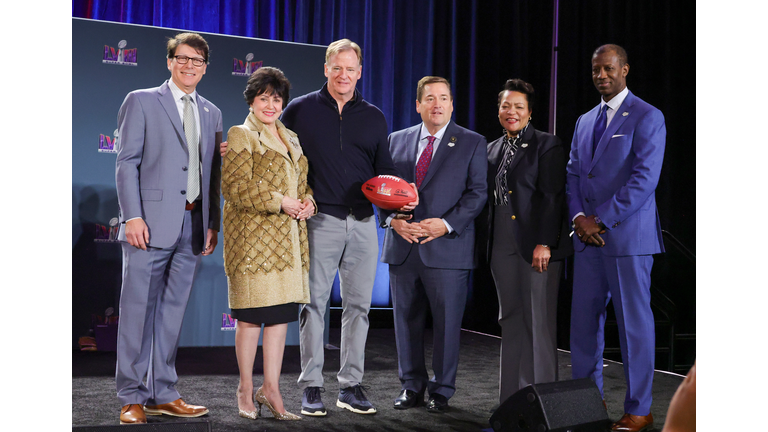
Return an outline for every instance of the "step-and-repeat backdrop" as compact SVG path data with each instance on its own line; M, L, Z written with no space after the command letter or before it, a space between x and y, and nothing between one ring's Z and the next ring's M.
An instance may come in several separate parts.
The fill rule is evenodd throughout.
M96 329L98 323L108 321L107 315L117 315L121 284L121 246L114 239L118 208L115 184L115 143L118 111L127 93L136 89L157 87L170 77L166 62L166 40L182 30L72 18L72 282L73 344L77 345L78 338ZM242 123L249 112L243 94L248 76L260 66L279 67L291 82L291 99L319 89L326 80L323 69L326 46L321 46L201 33L210 46L210 63L197 91L222 110L224 135L231 126ZM229 312L222 252L223 239L220 233L218 246L212 256L204 257L194 285L184 320L180 346L219 346L234 345L234 328ZM388 275L385 264L380 263L374 292L373 305L387 307L389 303ZM298 345L298 323L289 325L287 345ZM332 298L339 302L337 277ZM102 326L98 326L103 334L110 333Z

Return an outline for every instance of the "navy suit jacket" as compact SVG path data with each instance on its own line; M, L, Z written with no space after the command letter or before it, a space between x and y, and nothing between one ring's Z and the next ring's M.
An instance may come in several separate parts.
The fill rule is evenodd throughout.
M381 258L382 262L398 265L404 262L412 247L418 247L422 262L428 267L451 269L470 269L474 267L473 253L475 237L474 221L485 205L487 196L486 174L487 170L486 141L483 136L457 125L451 120L445 131L419 190L419 204L414 211L413 222L431 218L443 218L450 224L454 231L425 244L417 246L406 241L390 227L386 231ZM415 170L421 124L392 133L389 137L390 152L399 176L410 183L415 181ZM384 221L393 211L380 210L380 216Z
M655 199L655 190L658 183L663 160L666 138L666 129L662 112L629 92L605 131L592 156L593 128L600 109L599 105L580 117L576 124L567 171L567 199L571 218L582 211L586 216L597 215L607 227L606 233L601 235L605 242L602 252L610 256L648 255L664 251L660 224ZM581 251L586 247L575 235L573 240L576 251Z
M188 150L182 121L167 81L159 87L133 91L126 96L118 115L118 139L116 165L116 182L121 228L118 235L118 240L125 241L124 223L131 218L142 217L148 227L150 236L148 245L161 248L172 246L177 239L182 227L186 197L187 180ZM219 191L221 162L219 147L222 137L222 118L220 109L197 93L197 102L201 124L200 147L203 230L202 239L206 241L207 229L220 230L221 216Z

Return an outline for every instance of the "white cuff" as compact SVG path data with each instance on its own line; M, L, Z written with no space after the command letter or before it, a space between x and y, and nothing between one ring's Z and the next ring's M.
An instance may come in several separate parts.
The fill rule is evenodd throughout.
M447 233L449 234L453 232L454 231L450 224L444 219L441 219L445 225L448 231Z

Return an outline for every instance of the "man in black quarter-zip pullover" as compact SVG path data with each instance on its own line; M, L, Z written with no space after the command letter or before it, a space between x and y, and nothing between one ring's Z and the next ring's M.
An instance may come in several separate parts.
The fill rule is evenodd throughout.
M378 108L364 100L360 92L353 88L350 100L342 104L332 96L330 86L326 82L321 89L295 99L286 108L281 119L286 126L298 134L303 150L309 161L308 181L316 197L319 212L329 214L342 219L352 213L358 220L373 215L373 207L361 191L362 183L377 175L388 174L397 175L390 157L387 140L387 125L384 115Z
M323 380L322 372L324 360L324 317L337 269L340 276L340 288L343 301L340 366L337 376L340 388L336 406L362 414L374 414L376 409L363 392L361 385L364 369L364 352L369 324L368 315L377 265L378 249L377 225L373 216L373 207L361 192L362 183L377 175L397 175L388 149L386 120L382 112L375 106L365 101L355 87L362 71L362 55L358 45L346 38L330 44L327 50L324 69L328 82L319 90L293 100L283 112L282 121L287 127L297 133L309 162L308 182L313 191L319 213L307 221L310 250L310 303L302 306L300 320L301 374L297 382L303 390L302 415L321 416L327 414L320 396Z

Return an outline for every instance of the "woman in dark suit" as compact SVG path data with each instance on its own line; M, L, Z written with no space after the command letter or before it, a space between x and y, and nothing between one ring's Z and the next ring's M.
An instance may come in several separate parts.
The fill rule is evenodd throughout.
M502 331L499 398L501 403L521 388L530 384L557 381L556 317L557 311L557 296L564 258L573 252L570 239L565 200L566 154L560 139L553 135L536 130L531 123L534 89L530 84L518 79L509 79L498 96L498 117L505 134L488 145L488 172L490 216L489 261L499 300L499 321Z

